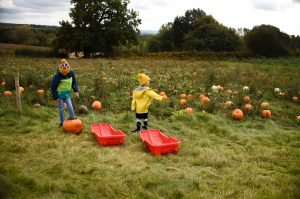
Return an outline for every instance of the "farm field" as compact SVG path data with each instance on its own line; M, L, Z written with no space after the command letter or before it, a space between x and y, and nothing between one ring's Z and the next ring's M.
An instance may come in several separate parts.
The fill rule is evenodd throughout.
M0 57L0 64L0 92L0 196L6 198L233 198L300 198L300 122L296 118L300 113L300 100L292 97L300 97L300 61L296 60L208 61L186 60L171 60L167 59L155 60L138 58L113 60L95 59L72 59L68 60L76 75L81 101L72 96L72 101L78 118L83 121L84 128L81 134L77 135L64 132L59 126L57 104L51 99L50 84L60 59L46 58L26 58ZM159 156L153 156L140 140L139 136L130 132L135 128L135 119L130 110L131 99L129 94L138 84L135 76L142 71L151 77L151 86L157 93L165 92L169 99L165 102L153 102L150 108L149 127L161 130L164 134L175 137L181 141L178 153ZM124 145L103 147L98 144L89 129L92 123L110 123L116 129L122 130L126 135ZM22 102L22 115L15 110L14 73L20 71L20 85L26 90L21 94ZM234 109L242 109L244 116L240 121L231 119L231 114ZM99 100L102 104L102 110L93 111L91 105L94 100ZM91 112L86 115L78 113L81 104L86 105ZM272 112L271 118L263 118L261 114L264 108ZM199 98L200 94L209 98L208 104ZM13 96L4 96L4 91L11 91ZM182 94L186 94L185 102L180 104ZM186 113L186 107L193 108L193 113ZM251 110L244 110L247 103L252 105ZM42 108L32 108L34 103L39 103ZM269 107L261 108L262 102L268 103ZM43 89L45 94L38 94L37 89ZM250 102L245 100L245 96L249 96Z

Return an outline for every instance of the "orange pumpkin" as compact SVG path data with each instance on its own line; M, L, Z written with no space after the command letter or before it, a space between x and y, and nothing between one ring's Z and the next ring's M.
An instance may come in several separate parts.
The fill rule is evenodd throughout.
M185 94L180 94L180 98L183 99L184 99L188 96Z
M22 87L19 87L19 92L22 93L26 90Z
M220 92L224 91L224 87L220 86L218 88L219 93Z
M204 104L208 104L210 100L208 97L204 97L202 100L202 101Z
M187 104L187 103L186 99L181 99L179 103L181 104L179 105L183 105Z
M243 99L243 100L245 103L249 103L250 101L250 97L249 96L245 96Z
M43 89L39 89L38 91L37 89L37 93L42 95L43 93L44 95L44 90Z
M232 90L226 90L226 92L228 95L232 95L233 94Z
M232 101L226 101L224 104L225 107L228 107L234 104L233 103Z
M245 110L252 110L253 108L251 104L246 104L244 107Z
M188 94L187 97L188 99L192 100L193 98L192 94Z
M188 107L185 109L187 113L193 113L193 109L189 107Z
M270 117L271 115L271 111L269 110L263 110L262 112L262 116L266 119Z
M159 95L162 96L166 96L166 93L164 92L160 92Z
M12 92L10 91L4 91L4 96L12 96Z
M201 100L202 102L202 99L206 96L202 94L199 96L200 101Z
M2 81L1 84L3 86L6 84L5 81Z
M243 117L243 113L240 109L236 109L232 111L232 118L235 120L241 120Z
M263 102L262 104L261 102L261 107L264 108L265 108L269 107L269 103L265 102Z
M296 119L298 121L300 121L300 116L297 116Z
M71 120L65 120L63 123L62 127L64 131L69 132L76 134L78 134L82 131L83 127L82 121L79 119L75 119Z
M34 103L36 104L33 104L33 108L40 108L42 106L38 103Z
M92 107L94 110L98 110L102 108L102 106L101 102L97 101L94 101L92 105Z
M292 99L293 102L297 102L298 101L298 97L297 96L293 96Z

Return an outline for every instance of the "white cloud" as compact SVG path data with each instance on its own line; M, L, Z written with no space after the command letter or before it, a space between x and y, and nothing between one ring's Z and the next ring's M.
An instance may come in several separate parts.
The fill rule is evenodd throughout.
M12 0L0 0L0 8L9 9L15 7L15 5L14 5Z
M266 10L277 10L286 9L291 6L292 6L293 2L293 0L252 0L252 3L255 9L256 8Z

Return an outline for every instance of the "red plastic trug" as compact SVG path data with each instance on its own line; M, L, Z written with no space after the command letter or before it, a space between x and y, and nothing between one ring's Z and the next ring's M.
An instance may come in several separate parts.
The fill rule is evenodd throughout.
M146 145L150 151L151 152L155 155L159 155L167 153L172 153L176 154L177 153L180 142L180 141L173 137L169 137L160 132L160 130L152 129L154 130L143 130L139 132L139 135L141 139Z
M119 130L114 130L110 124L92 124L91 126L91 130L93 134L96 138L98 143L102 145L113 145L122 144L126 135L126 134Z

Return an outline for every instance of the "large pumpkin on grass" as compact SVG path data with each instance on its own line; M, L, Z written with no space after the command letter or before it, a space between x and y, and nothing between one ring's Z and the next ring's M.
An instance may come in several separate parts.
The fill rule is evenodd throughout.
M38 91L37 89L37 94L41 94L40 95L44 94L44 90L43 89L39 89Z
M19 92L22 93L26 90L22 87L19 87Z
M4 91L4 96L12 96L12 92L10 91Z
M265 102L263 102L262 104L261 102L261 107L264 108L265 108L269 107L269 103Z
M243 99L243 100L245 103L249 103L250 101L250 97L249 96L245 96Z
M225 107L229 107L234 104L233 103L232 101L226 101L224 104Z
M246 104L244 107L245 110L252 110L253 108L254 107L250 104Z
M243 113L240 109L236 109L232 111L232 118L235 120L241 120L243 117Z
M201 100L206 96L202 94L199 96L199 100L203 101Z
M185 94L180 94L180 98L183 99L184 99L188 96Z
M271 111L269 110L263 110L262 113L263 118L267 119L268 118L271 116Z
M187 113L193 113L193 108L188 107L185 109Z
M226 92L228 95L232 95L233 93L233 91L231 90L226 90Z
M64 131L76 134L78 134L82 131L83 127L82 121L79 119L74 119L72 120L65 120L63 123L62 127Z
M202 101L204 104L208 104L210 100L208 97L204 97L203 99L202 97Z
M293 96L292 99L293 102L297 102L298 101L298 97L297 96Z
M94 101L92 105L92 108L95 110L99 110L103 107L102 106L101 102L97 101Z
M179 103L181 104L179 105L183 105L187 104L187 103L186 99L181 99Z
M162 96L166 96L166 93L164 92L160 92L159 95Z

